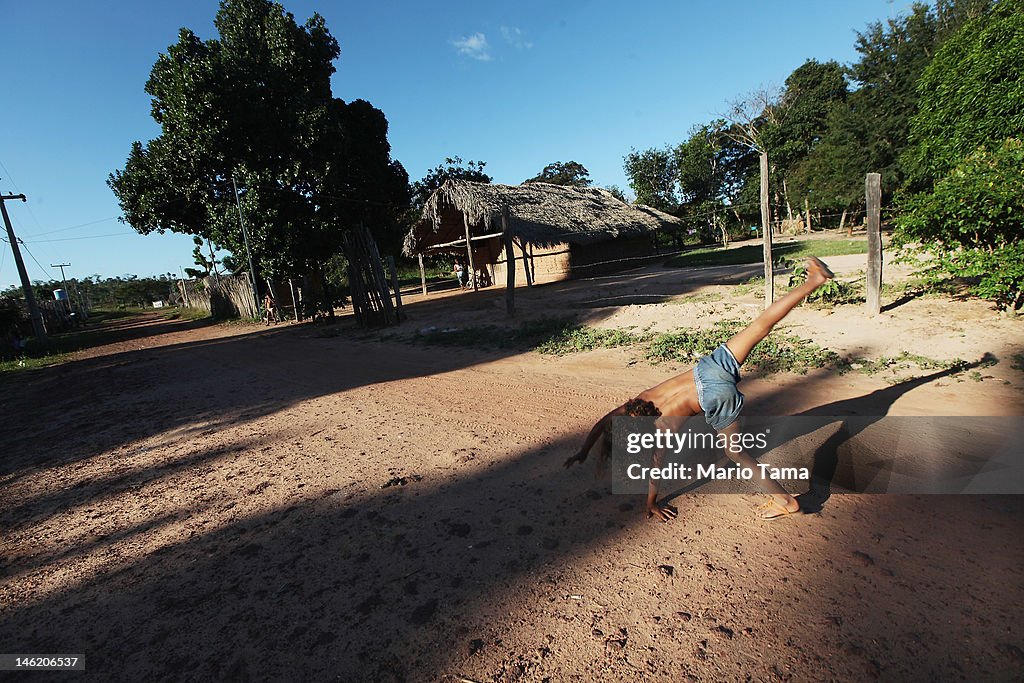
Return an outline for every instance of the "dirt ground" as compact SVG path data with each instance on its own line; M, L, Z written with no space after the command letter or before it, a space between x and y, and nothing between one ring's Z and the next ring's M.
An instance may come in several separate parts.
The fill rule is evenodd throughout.
M358 333L348 321L334 328L169 321L152 314L120 322L122 341L79 353L67 364L0 379L1 496L0 652L85 654L89 680L594 681L1020 680L1024 672L1024 497L833 495L818 512L769 523L755 519L753 495L680 495L673 500L681 515L671 525L647 522L640 497L615 495L592 470L561 467L594 420L615 405L684 366L643 362L630 348L563 356L422 346ZM845 354L877 358L907 351L932 358L977 361L990 352L999 363L958 374L900 369L874 375L830 371L751 377L742 384L752 413L789 416L828 405L838 415L1024 415L1024 372L1012 366L1024 347L1021 320L998 316L983 302L920 297L868 319L858 306L798 309L784 324L789 331ZM520 319L562 313L597 326L667 329L756 314L757 294L736 297L734 286L758 271L757 266L677 270L647 269L614 276L516 290ZM404 332L503 322L504 291L406 295ZM864 256L830 258L841 277L857 278Z

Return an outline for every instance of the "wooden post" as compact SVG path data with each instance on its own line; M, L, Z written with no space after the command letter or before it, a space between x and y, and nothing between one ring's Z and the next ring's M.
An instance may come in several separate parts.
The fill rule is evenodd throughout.
M512 237L509 226L507 207L502 211L502 222L504 245L506 260L506 307L507 315L513 316L515 311L514 302L515 276L515 262Z
M418 254L419 272L420 270L422 296L427 296L427 285L425 275L425 271L423 258L422 254Z
M530 264L526 244L523 240L520 240L520 246L523 256L524 271L528 288L533 286L533 279L530 270Z
M880 230L880 202L881 198L880 173L868 173L865 180L866 198L866 225L868 241L868 257L866 281L866 311L868 315L873 316L880 313L881 286L882 282L882 250Z
M401 322L404 318L400 289L397 276L395 261L393 256L389 255L385 257L390 274L390 279L395 299L395 303L396 321Z
M809 207L809 198L805 198L805 207L806 229L807 234L812 232L811 223L811 217Z
M293 310L296 322L302 322L302 314L298 304L294 283L292 278L289 278L288 281L290 292L293 303Z
M466 244L468 259L469 277L472 279L474 291L478 291L478 283L473 256L472 247L468 217L465 213L463 213L465 232Z
M767 152L761 151L760 156L760 205L763 241L764 276L765 282L764 305L767 309L774 301L774 278L772 248L772 232L770 224L770 212L768 203L769 169Z
M381 300L385 324L391 324L398 321L388 292L388 288L377 246L368 229L361 225L362 238L369 253L371 273L376 284L374 289Z
M281 312L281 307L278 301L276 291L270 278L266 278L267 287L274 301L274 312L278 322L283 322L283 316Z

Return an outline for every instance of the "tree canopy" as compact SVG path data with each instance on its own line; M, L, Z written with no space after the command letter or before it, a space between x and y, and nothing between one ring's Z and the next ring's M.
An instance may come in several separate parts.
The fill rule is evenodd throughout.
M966 130L998 130L1003 134L1021 122L1019 95L1001 97L1001 109L988 99L969 116L959 120L956 113L971 108L968 85L960 83L961 99L945 103L943 94L952 89L936 79L943 73L952 85L956 62L965 61L992 77L1005 73L1001 88L1021 90L1020 67L1009 55L1024 54L1006 27L987 29L973 53L961 44L980 29L960 30L967 22L978 28L988 15L1021 18L1020 0L998 2L992 13L993 0L937 0L934 5L915 3L906 14L869 25L855 37L856 61L845 66L833 61L808 60L789 74L780 92L764 87L732 102L723 117L691 128L688 139L677 145L630 152L623 167L639 201L701 222L715 202L737 217L737 227L742 227L744 207L758 201L757 151L767 152L771 172L769 191L774 217L809 199L815 210L836 214L864 203L864 176L870 172L881 172L884 194L890 197L898 190L913 189L907 148L915 144L911 124L923 130L926 115L938 127L939 113L929 115L932 105L944 104L948 122L956 120ZM972 149L970 139L957 144L958 135L947 122L945 131L935 128L926 135L941 145L960 144L960 151ZM980 62L980 53L987 49L1001 54ZM992 98L1000 97L997 87L984 93ZM1008 44L1009 50L994 50L996 45Z
M625 158L625 170L630 186L636 197L636 202L667 212L674 212L679 206L677 183L677 163L672 148L666 147L659 149L651 149L640 151L632 150Z
M917 85L919 98L917 111L910 121L910 147L906 157L918 180L925 183L945 176L959 161L983 145L998 147L1007 137L1024 136L1024 5L1021 0L1002 0L988 12L972 20L945 42L922 73Z
M592 184L589 172L583 165L575 161L557 162L549 164L537 175L524 181L524 183L541 182L566 186L587 187Z
M486 162L480 161L472 161L464 162L462 158L457 156L445 158L445 162L429 170L422 179L412 184L412 196L414 209L421 209L429 197L449 179L486 183L492 182L493 178L484 172Z
M324 258L339 251L341 231L362 221L382 240L399 242L401 230L398 220L409 201L408 177L401 165L390 158L386 118L366 101L345 102L332 96L330 82L341 49L317 13L302 26L279 4L264 0L223 0L215 20L218 39L202 40L188 29L181 29L178 40L155 62L145 89L152 98L152 116L162 129L160 135L147 143L134 142L124 168L111 174L108 183L118 199L126 222L141 233L169 230L210 239L237 254L244 250L234 189L236 184L255 259L269 274L295 273L319 268Z
M921 104L911 120L911 146L905 154L906 163L915 173L913 188L921 191L905 195L897 221L896 242L907 250L922 249L930 254L940 275L968 278L979 295L992 300L1000 307L1020 308L1024 303L1024 104L1024 0L1001 0L989 11L970 20L948 38L921 76L918 86Z

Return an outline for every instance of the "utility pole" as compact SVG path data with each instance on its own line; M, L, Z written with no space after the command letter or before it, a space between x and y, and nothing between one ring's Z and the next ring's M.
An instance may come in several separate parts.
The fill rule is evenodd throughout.
M14 232L6 207L5 201L19 199L23 202L27 201L24 194L15 195L10 194L0 196L0 208L21 281L35 335L40 344L45 347L49 345L45 328L21 254L17 238Z
M65 294L68 298L68 308L73 310L71 303L71 293L67 283L64 271L64 267L69 267L73 264L69 263L62 263L60 264L51 264L50 268L60 268L62 275L62 280L64 287Z
M214 275L215 280L219 285L220 279L219 272L218 272L215 255L211 240L207 238L208 247L210 251L211 261L211 269Z
M261 311L261 307L259 297L259 290L257 282L256 273L251 253L248 234L244 221L241 208L237 185L233 173L232 175L232 181L234 189L238 211L240 223L250 268L250 275L253 288L254 301L255 305L255 316L259 318Z

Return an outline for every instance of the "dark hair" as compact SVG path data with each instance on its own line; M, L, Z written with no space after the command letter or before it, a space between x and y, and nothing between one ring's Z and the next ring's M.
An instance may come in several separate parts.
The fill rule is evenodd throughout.
M627 415L639 417L645 416L650 417L658 417L662 415L661 411L652 402L636 398L627 402L624 406Z

